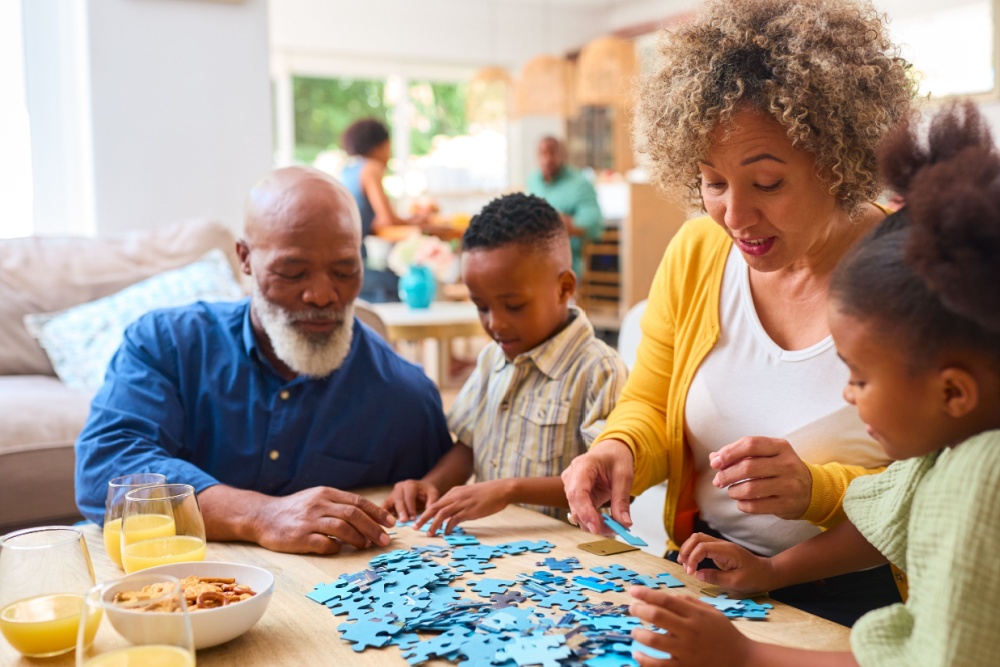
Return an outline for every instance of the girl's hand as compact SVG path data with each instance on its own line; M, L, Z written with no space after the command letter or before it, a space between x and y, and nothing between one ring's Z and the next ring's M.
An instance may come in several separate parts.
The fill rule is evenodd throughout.
M812 477L808 468L787 440L762 437L745 437L722 448L710 456L710 466L719 471L713 480L714 486L727 489L729 497L737 502L737 507L743 512L755 514L771 514L784 519L798 519L808 510L811 501L812 487Z
M408 521L412 518L417 516L421 509L431 504L439 498L440 494L437 488L430 483L419 480L412 479L402 481L395 484L391 493L382 504L382 508L389 511L403 521Z
M444 533L448 534L463 521L485 517L503 510L509 503L503 479L453 487L442 497L428 506L416 521L416 526L421 527L431 520L427 533L433 536L442 525L446 525Z
M776 577L771 559L757 556L740 546L724 540L720 540L701 533L696 533L686 540L679 551L678 562L684 566L686 572L701 581L743 594L766 591L775 588ZM719 570L708 569L698 570L697 565L707 558L713 560Z
M658 660L640 653L635 655L641 667L669 667L673 665L721 667L746 664L752 644L723 613L706 604L687 595L634 586L628 592L638 601L631 604L630 613L641 620L666 630L668 634L661 634L640 628L632 630L633 638L645 645L671 654L673 660Z

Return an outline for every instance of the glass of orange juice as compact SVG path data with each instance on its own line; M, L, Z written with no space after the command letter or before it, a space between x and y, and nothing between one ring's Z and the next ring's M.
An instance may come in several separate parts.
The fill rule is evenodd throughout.
M68 652L76 646L78 630L85 593L94 583L94 574L86 543L80 530L65 526L49 526L16 531L0 537L0 632L17 651L28 657L48 657ZM85 634L85 641L93 639L91 626Z
M85 594L80 623L96 626L89 640L82 631L78 633L76 667L193 667L195 663L193 640L183 589L177 578L161 574L138 573L114 582L94 586Z
M194 488L186 484L158 484L132 489L126 493L121 528L120 546L123 566L126 573L132 573L153 566L172 563L204 560L206 551L205 527Z
M166 476L156 473L139 473L117 477L109 481L103 529L104 544L107 555L118 567L122 567L120 548L121 521L124 508L125 493L137 487L166 483Z

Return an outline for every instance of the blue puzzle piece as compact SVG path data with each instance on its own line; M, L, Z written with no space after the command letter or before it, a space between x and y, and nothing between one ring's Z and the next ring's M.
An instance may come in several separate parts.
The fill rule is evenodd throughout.
M465 534L459 534L454 533L444 536L445 541L452 546L463 546L478 545L479 543L478 539L474 536Z
M342 634L342 638L353 643L352 650L359 652L371 647L379 648L388 644L392 635L402 632L402 627L394 624L370 620L360 620L354 623L343 623L337 627Z
M471 632L463 627L450 629L440 635L418 642L409 650L401 654L410 665L417 665L427 661L434 657L449 659L451 655L457 652Z
M482 597L488 598L495 593L500 593L504 592L509 588L517 584L517 582L512 580L506 580L487 578L479 580L468 580L471 589Z
M513 637L498 654L498 657L515 661L519 666L532 665L540 665L544 667L559 667L559 661L570 656L570 649L565 644L565 639L563 635L545 635L534 634Z
M556 606L565 611L575 609L578 603L586 602L588 598L583 593L572 591L563 591L549 596L541 600L537 604L541 607L549 608Z
M586 660L583 664L587 667L639 667L639 663L628 654L613 652L607 652L602 654L594 656Z
M497 654L511 638L493 634L475 633L465 639L455 655L466 658L458 662L458 667L481 667L490 665L497 661Z
M603 575L606 579L613 580L619 579L630 580L639 574L618 564L611 564L605 568L605 566L591 567L590 571Z
M338 580L327 584L318 585L315 589L305 596L310 599L321 604L325 604L332 600L338 600L348 598L356 594L359 589L357 584L343 579Z
M626 528L611 517L610 515L602 514L603 520L606 526L623 538L629 544L635 546L649 546L646 542L640 538L634 535Z
M615 591L619 592L624 590L623 586L615 582L603 580L597 577L574 576L573 581L577 584L586 588L600 592Z
M499 545L499 548L510 554L515 554L522 553L526 551L531 551L539 553L546 553L556 546L554 544L545 540L533 541L525 540L513 542Z
M552 570L568 573L577 570L582 569L578 559L574 557L570 557L563 559L558 559L550 557L542 561L536 562L536 566L545 566Z

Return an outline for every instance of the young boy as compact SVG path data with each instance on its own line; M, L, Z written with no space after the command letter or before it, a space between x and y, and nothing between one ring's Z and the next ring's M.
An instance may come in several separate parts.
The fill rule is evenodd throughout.
M558 213L540 197L513 193L492 201L473 219L463 237L462 268L464 280L492 342L480 353L475 371L463 387L448 414L448 425L458 442L424 478L397 483L384 506L403 520L414 519L423 507L418 526L432 519L431 533L447 521L447 532L463 521L493 514L511 503L522 503L556 517L568 506L559 473L597 438L623 387L627 370L615 351L597 339L583 311L568 304L576 288L568 232ZM473 472L478 483L464 485Z

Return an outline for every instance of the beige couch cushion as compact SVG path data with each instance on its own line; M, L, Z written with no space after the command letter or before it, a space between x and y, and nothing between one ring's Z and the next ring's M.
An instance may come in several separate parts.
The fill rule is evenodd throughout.
M0 376L0 403L3 407L0 430L0 532L12 527L71 519L75 514L74 483L74 443L88 416L91 394L67 389L57 378L41 376Z
M23 326L23 316L29 313L57 311L113 294L128 286L157 274L195 261L213 247L226 251L238 276L234 236L223 224L210 220L189 220L155 229L132 232L121 236L104 238L36 237L0 241L0 375L55 375L43 350Z

